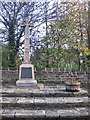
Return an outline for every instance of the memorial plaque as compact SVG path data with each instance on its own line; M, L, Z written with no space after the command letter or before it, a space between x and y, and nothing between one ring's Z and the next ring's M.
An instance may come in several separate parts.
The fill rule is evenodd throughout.
M22 67L21 70L21 78L32 78L32 67Z

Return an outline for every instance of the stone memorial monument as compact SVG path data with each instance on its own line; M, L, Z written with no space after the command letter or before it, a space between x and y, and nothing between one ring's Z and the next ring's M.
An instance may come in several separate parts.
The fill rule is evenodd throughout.
M37 82L34 77L34 67L30 62L30 53L29 55L30 48L30 44L29 31L29 27L31 27L30 24L29 20L27 18L25 22L23 25L25 28L25 33L24 48L24 62L20 65L19 74L19 79L20 80L16 81L16 85L19 86L37 86Z

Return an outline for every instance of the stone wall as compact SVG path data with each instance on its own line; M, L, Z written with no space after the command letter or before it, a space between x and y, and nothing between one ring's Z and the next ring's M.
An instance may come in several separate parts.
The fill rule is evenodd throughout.
M43 83L50 83L54 84L57 83L55 84L60 83L58 84L62 83L67 80L67 78L71 76L73 73L73 76L76 76L81 82L82 83L88 83L88 76L87 72L83 71L74 72L66 71L61 71L61 70L57 68L52 68L54 69L50 68L45 69L47 68L43 69L40 69L35 71L35 77L38 82ZM8 84L6 83L15 84L16 80L18 80L18 71L16 70L3 70L2 73L2 77L3 83Z
M11 84L15 84L16 80L18 80L18 71L16 70L2 70L2 80L4 84L8 84L7 83Z
M71 75L78 78L80 82L84 83L88 82L88 73L84 71L77 71L79 72L74 71L70 72L71 71L62 71L59 69L55 69L57 68L52 69L48 68L49 69L45 69L37 70L36 74L36 78L41 82L52 82L53 84L53 81L58 82L56 83L65 82L68 78L68 77L72 76Z

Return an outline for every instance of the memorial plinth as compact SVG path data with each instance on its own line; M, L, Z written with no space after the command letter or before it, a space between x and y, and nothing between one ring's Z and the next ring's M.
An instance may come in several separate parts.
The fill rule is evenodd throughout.
M19 79L16 83L17 86L37 86L37 82L34 77L34 68L32 64L21 64L20 66L19 75Z
M26 21L24 25L25 27L25 33L24 48L24 62L20 65L19 74L19 79L16 83L17 86L37 86L37 81L35 80L34 73L34 67L31 63L30 65L30 59L29 50L30 52L29 48L30 50L29 44L30 46L29 35L29 27L30 25L28 19L26 19Z

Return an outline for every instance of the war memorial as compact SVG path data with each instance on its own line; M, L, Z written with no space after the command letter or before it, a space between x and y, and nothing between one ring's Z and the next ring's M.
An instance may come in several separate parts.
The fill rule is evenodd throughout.
M39 75L44 73L44 78L41 78L44 80L39 81L36 79L34 73L35 75L34 67L30 62L30 55L29 50L30 46L29 45L30 41L29 34L29 28L31 25L28 19L26 19L25 23L22 25L25 27L25 31L24 50L24 60L19 69L19 75L18 80L17 80L15 85L9 85L5 87L0 88L0 93L2 96L2 100L0 97L0 104L2 104L2 108L0 111L2 120L48 120L89 120L90 115L89 114L89 105L88 90L81 88L83 87L77 86L73 89L75 90L77 88L78 91L70 91L66 91L65 85L62 81L63 77L64 79L63 73L60 69L48 69L46 68L44 69L40 72L37 74ZM65 71L63 72L65 73L67 72ZM70 74L68 73L67 73L68 75ZM85 80L87 78L86 76Z

